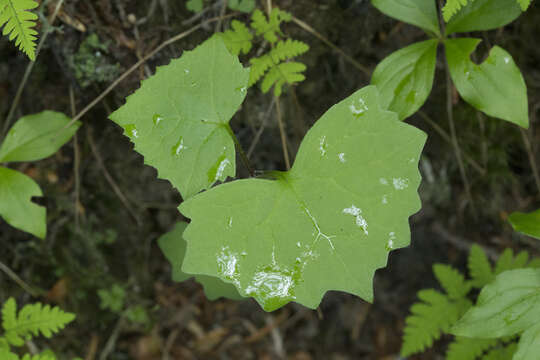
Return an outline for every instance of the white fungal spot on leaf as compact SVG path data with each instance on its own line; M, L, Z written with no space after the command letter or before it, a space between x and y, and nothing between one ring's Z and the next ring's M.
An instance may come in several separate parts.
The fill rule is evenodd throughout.
M357 102L359 104L355 104L354 100L353 102L349 107L350 110L353 115L360 116L364 114L369 109L366 104L364 100L361 98L359 98Z
M233 280L237 277L237 271L238 259L237 254L230 251L229 247L223 246L219 255L218 253L216 259L217 261L219 274L228 279Z
M382 200L382 204L388 204L388 199L386 193L384 196L383 194Z
M389 234L389 238L387 244L387 250L391 250L394 249L394 242L396 239L395 232L390 232Z
M180 155L181 151L187 149L187 148L184 144L183 138L181 138L179 143L177 144L175 152L175 155L178 156Z
M408 179L396 178L394 178L393 181L393 185L396 190L402 190L408 187Z
M222 160L219 165L216 172L215 181L216 181L222 177L225 169L227 166L231 164L229 160L226 158Z
M327 146L326 140L326 136L324 136L320 138L319 149L322 156L324 156L326 155L328 144Z
M388 180L384 178L380 178L379 181L382 185L388 185Z
M362 228L365 234L368 235L368 224L364 217L360 214L362 214L362 210L353 205L351 205L351 207L343 209L342 213L351 215L355 217L355 222L357 226Z
M340 153L339 152L338 157L340 161L340 162L345 163L346 161L345 157L345 153Z

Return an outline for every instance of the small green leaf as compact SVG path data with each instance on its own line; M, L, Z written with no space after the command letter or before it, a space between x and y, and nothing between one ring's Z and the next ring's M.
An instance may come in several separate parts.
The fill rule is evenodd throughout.
M187 0L186 3L186 8L190 11L197 13L202 11L204 3L203 4L203 0Z
M456 337L454 341L449 345L446 354L446 360L474 360L476 359L492 346L497 344L497 339L480 339L476 338Z
M530 213L525 213L517 212L513 213L509 216L509 220L512 225L514 230L525 234L535 238L540 239L540 209Z
M458 271L452 267L448 265L442 264L435 264L433 267L433 271L437 279L448 295L450 299L458 300L463 298L467 295L471 288L471 284L465 280L464 276Z
M500 344L499 346L491 349L480 359L482 360L512 360L515 353L517 349L517 343L513 342L504 346ZM480 338L475 340L481 340ZM528 360L534 360L533 358ZM487 339L483 339L484 341Z
M99 289L97 293L100 299L100 309L107 309L115 313L119 313L123 309L126 295L124 288L117 284L113 284L110 289Z
M255 0L228 0L228 5L230 9L242 12L249 13L253 11L255 7Z
M237 20L233 20L231 23L231 29L228 30L222 33L221 36L225 44L230 52L234 55L240 55L241 53L248 54L252 47L252 42L253 36L245 24Z
M10 225L42 239L44 239L46 234L46 209L30 201L32 197L42 197L42 192L38 184L31 178L17 171L0 166L0 216Z
M230 54L220 37L214 36L180 58L171 61L169 65L159 68L153 76L143 82L141 88L128 98L126 104L109 116L111 119L124 128L124 132L135 145L135 149L145 157L145 162L158 170L159 177L169 180L180 192L185 200L200 191L208 188L217 181L222 181L236 173L235 148L228 123L245 98L250 69L244 69L236 57Z
M533 326L524 331L520 338L517 351L514 356L512 360L533 360L537 359L540 353L540 322L536 321L538 322Z
M468 259L468 266L470 275L472 279L471 282L473 286L477 288L481 288L491 282L494 278L493 270L485 253L481 247L474 243L471 247Z
M415 25L437 36L440 36L439 24L436 5L435 1L431 0L372 0L372 4L380 11L389 16L407 23Z
M172 279L177 282L182 282L194 276L193 274L186 273L182 271L182 264L184 260L186 249L186 242L183 236L184 231L188 224L182 221L177 223L171 231L161 236L158 240L159 246L169 262L171 263L172 271ZM202 275L195 275L196 281L200 283L204 288L205 293L208 299L213 300L223 297L236 300L244 299L238 293L236 289L233 285L223 282L217 277Z
M396 112L401 120L405 119L414 113L423 105L431 91L435 72L436 56L438 40L433 39L413 44L401 49L393 53L378 64L373 74L371 83L377 86L382 95L381 98L383 106L392 111Z
M526 11L530 5L532 1L533 0L517 0L522 10L522 11Z
M20 358L15 354L9 351L9 349L4 349L0 348L0 359L5 360L19 360Z
M386 265L388 251L409 245L410 239L408 217L420 208L417 190L420 180L417 164L426 136L423 132L398 120L396 114L381 109L376 87L370 85L330 108L310 130L302 142L293 167L289 172L272 172L268 174L276 180L254 179L241 180L219 185L180 204L180 211L192 220L184 234L188 246L183 266L185 272L215 276L235 285L241 295L254 297L266 311L275 310L292 300L311 308L316 308L327 290L341 290L357 295L369 301L373 299L372 281L375 270Z
M452 79L458 91L464 100L477 109L491 116L512 122L524 128L528 127L528 114L527 91L523 76L509 53L497 46L492 48L487 59L480 65L476 64L469 58L481 40L470 38L461 38L459 39L449 39L445 41L446 53Z
M39 160L48 157L58 151L60 147L70 140L81 124L77 122L66 129L66 125L72 120L60 112L48 111L44 111L37 114L25 116L19 119L9 131L4 141L0 146L0 162L18 162Z
M538 323L540 316L540 269L517 269L504 272L497 276L494 282L485 286L482 290L478 298L477 304L468 311L454 326L451 330L452 334L460 336L484 338L494 338L513 335L521 332Z
M446 34L449 35L453 33L479 31L492 30L503 26L515 20L521 13L520 7L515 0L476 0L469 1L468 5L464 6L448 23L446 27Z

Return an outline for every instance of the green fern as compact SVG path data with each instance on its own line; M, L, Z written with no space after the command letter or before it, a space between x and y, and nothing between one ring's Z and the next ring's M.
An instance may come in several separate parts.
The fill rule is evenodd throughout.
M44 353L34 355L26 354L21 358L18 355L11 352L7 350L1 349L0 350L0 359L3 360L56 360L55 356L49 352L42 352Z
M475 360L479 356L492 347L498 343L498 339L481 339L461 337L457 337L454 342L449 345L446 355L446 360Z
M493 281L494 277L491 265L485 253L479 245L473 244L470 250L468 261L468 265L469 273L472 279L471 282L473 287L477 288L481 288L486 285Z
M303 81L305 77L302 73L307 68L304 64L297 62L285 62L271 68L264 78L261 84L261 89L264 93L268 92L271 87L274 86L274 94L277 98L282 94L282 88L284 84L289 84L289 85Z
M17 317L16 312L16 304L14 299L10 298L5 303L2 310L2 317L3 315L2 325L5 332L4 337L8 344L15 346L22 346L27 339L40 334L49 338L55 333L62 329L68 323L74 320L75 316L73 314L64 312L57 307L51 307L48 305L43 306L41 303L29 304L23 307Z
M465 298L471 288L470 282L465 280L465 278L460 272L448 265L440 264L435 264L433 267L434 274L441 285L448 295L449 299L459 300Z
M411 314L406 320L401 355L405 356L422 351L432 345L434 341L439 339L473 304L467 297L472 287L480 288L490 283L496 275L504 271L526 267L536 267L540 266L538 259L528 262L529 256L527 252L520 252L515 258L512 249L506 249L501 255L495 265L495 271L479 245L472 245L468 260L468 267L472 279L468 280L458 271L450 266L436 263L433 267L433 272L446 294L430 289L420 290L417 295L421 301L412 305L410 310ZM473 360L490 350L482 359L494 360L505 359L510 359L516 347L502 345L514 339L509 338L495 339L475 339L458 337L449 345L446 356L447 360Z
M222 33L221 35L229 51L233 54L237 56L242 53L247 54L252 49L252 44L253 36L245 24L237 20L233 20L231 23L232 30L230 29Z
M277 8L273 8L268 18L264 15L262 11L258 9L253 12L251 26L255 31L257 35L261 35L269 42L273 44L278 41L278 35L282 35L280 28L281 22L287 22L292 20L292 15L289 13L281 10Z
M456 301L451 299L446 295L432 289L426 289L418 291L418 297L422 302L413 304L410 310L412 314L406 318L406 327L404 331L403 345L401 351L401 356L408 356L414 353L419 352L432 345L434 341L439 339L442 334L448 332L449 328L459 319L472 304L469 300L463 299Z
M532 1L533 0L517 0L522 10L522 11L526 11L530 5Z
M36 0L0 0L0 29L3 25L3 35L9 35L9 40L14 41L16 46L28 56L33 62L35 59L35 41L37 37L37 31L32 28L36 25L37 15L29 11L39 6Z

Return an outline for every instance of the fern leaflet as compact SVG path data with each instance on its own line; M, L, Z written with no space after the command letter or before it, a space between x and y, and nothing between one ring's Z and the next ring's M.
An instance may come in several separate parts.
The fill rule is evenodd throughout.
M448 22L462 7L467 5L468 4L468 0L447 0L442 10L443 16L445 21Z
M22 51L33 61L35 60L35 52L37 31L33 29L36 23L37 15L29 11L37 7L38 3L34 0L0 0L0 27L4 26L3 31L3 35L9 35L9 40L14 41L16 46Z
M498 343L498 339L481 339L475 338L457 337L454 342L449 345L446 355L446 360L474 360L481 355L487 350Z
M448 265L440 264L434 264L433 269L434 273L439 282L444 289L448 295L450 299L458 300L464 298L470 290L471 286L470 282L466 281L464 277L460 272Z
M268 92L271 87L274 86L274 94L277 98L282 94L282 88L284 84L292 84L303 81L306 77L301 72L305 71L306 67L304 64L297 62L286 62L273 67L265 76L261 84L261 89L264 93Z
M16 309L15 299L11 298L4 304L2 312L3 316L3 325L5 332L5 338L9 344L16 346L20 346L24 344L26 338L36 335L40 333L47 338L51 337L53 333L57 332L63 328L66 324L72 321L75 317L73 314L64 312L57 307L52 307L38 303L26 305L22 308L17 317L13 316Z
M471 281L472 285L476 288L481 288L486 285L490 283L494 278L492 268L486 255L482 249L479 245L473 244L470 250L470 253L468 259L468 266L470 275L472 279Z
M281 34L280 26L283 21L289 21L292 19L292 15L289 13L281 10L277 8L273 8L271 12L269 18L267 18L260 9L255 10L252 16L252 20L251 27L255 30L257 35L262 35L265 39L271 43L274 43L278 41L278 34L282 35Z
M230 29L222 33L221 35L229 51L233 54L237 56L242 53L247 54L251 50L252 46L252 42L253 36L245 24L234 19L231 23L232 30Z
M522 11L526 11L530 5L532 1L533 0L517 0L522 10Z
M512 249L507 248L501 255L497 261L495 267L495 272L494 270L495 276L505 271L510 270L521 268L525 267L528 261L529 256L527 252L523 251L521 252L514 258Z
M465 299L454 301L447 296L433 289L427 289L418 291L418 297L422 302L413 304L410 310L412 314L406 318L406 326L404 330L403 344L401 351L401 356L406 356L423 350L427 347L431 346L435 340L439 339L442 333L447 331L472 304L469 300Z

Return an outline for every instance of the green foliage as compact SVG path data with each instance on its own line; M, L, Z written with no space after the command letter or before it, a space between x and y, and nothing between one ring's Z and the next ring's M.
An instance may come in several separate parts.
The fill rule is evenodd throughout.
M183 272L213 276L235 285L241 295L254 297L266 311L275 310L292 300L311 308L316 308L327 290L341 290L357 295L369 301L373 298L372 279L376 269L385 266L389 250L408 246L410 239L408 217L420 208L417 190L420 179L417 164L426 135L417 129L398 121L395 113L381 110L377 88L370 86L362 89L335 105L322 116L303 139L294 164L289 172L268 172L269 179L246 179L220 185L183 202L178 209L192 220L184 233L188 245L182 268ZM357 172L362 167L362 176Z
M389 16L404 22L415 25L436 36L440 36L439 23L436 6L436 2L431 0L371 0L372 4L380 11Z
M213 300L222 297L238 300L243 299L238 293L236 289L233 285L224 282L217 278L212 276L188 274L182 271L182 264L184 260L186 249L186 242L183 236L184 231L188 224L185 222L178 222L171 231L161 236L158 240L159 246L169 262L171 263L172 271L172 277L173 281L180 282L187 280L194 276L197 282L201 284L208 299Z
M4 360L13 359L19 359L18 356L10 352L10 346L22 346L25 342L40 334L48 338L62 329L69 323L75 319L74 314L64 312L57 307L52 307L48 305L43 306L41 303L29 304L25 305L17 315L17 306L14 299L10 298L4 304L2 308L2 326L4 333L0 340L0 359ZM38 355L31 356L27 354L23 356L22 360L55 360L54 355L49 350Z
M535 359L540 353L540 322L538 322L531 327L527 329L522 333L517 351L513 360L526 360Z
M523 78L511 55L498 46L492 48L487 59L480 65L475 64L470 57L474 50L481 41L480 39L466 38L459 39L449 39L445 41L446 54L452 79L461 97L474 107L488 115L509 121L525 128L528 128L528 107L526 86Z
M12 126L4 140L0 145L0 162L16 162L40 160L53 154L72 137L80 125L78 122L66 129L66 125L71 121L63 114L50 111L45 111L38 114L22 117ZM4 167L0 167L0 216L9 224L19 229L30 233L40 238L44 238L46 234L46 212L44 208L35 204L31 201L32 197L39 197L43 195L37 183L29 177L17 171Z
M445 21L447 22L457 13L465 6L469 3L475 2L472 0L447 0L442 10L443 16ZM526 11L530 4L532 0L516 0L520 6L522 11Z
M291 21L292 15L274 7L268 19L261 10L256 10L252 16L251 27L255 34L271 43L271 49L267 53L250 59L251 66L249 83L250 87L262 79L261 90L265 93L274 87L274 96L281 96L283 85L291 85L302 81L306 78L302 73L307 68L301 62L284 62L292 59L308 51L310 47L303 42L289 38L285 40L279 38L283 35L280 29L280 24L284 21ZM226 31L221 35L229 51L235 55L248 54L252 47L254 37L246 25L234 19L231 24L232 29Z
M515 231L517 231L535 238L540 239L540 209L530 213L523 213L517 212L513 213L509 216L509 220L513 227Z
M382 96L383 101L388 109L397 113L401 121L414 113L423 105L431 91L434 79L438 40L432 39L408 46L393 53L378 64L372 76L371 83L377 86Z
M37 16L30 11L38 6L38 2L34 0L0 0L0 28L3 28L3 35L9 36L9 40L14 41L16 46L28 56L33 62L35 59L35 54L37 31L32 28L36 25Z
M426 289L419 291L418 296L421 302L415 304L410 308L411 314L406 320L406 324L401 353L403 357L419 352L432 345L434 341L440 338L442 334L453 333L458 335L448 348L446 355L446 360L473 360L483 355L482 359L510 359L516 348L510 345L502 346L510 339L500 337L515 334L511 333L494 335L489 337L471 333L457 332L453 331L464 314L468 314L471 310L482 304L483 300L482 295L478 299L477 304L474 308L468 297L471 289L484 287L481 293L491 286L492 281L496 280L495 275L500 273L507 274L508 270L534 267L534 262L528 262L528 253L522 252L514 257L511 249L505 250L495 265L494 271L482 249L477 245L472 245L468 260L468 267L472 279L468 280L458 271L448 265L436 264L433 267L434 274L444 290L445 294L432 289ZM499 297L513 296L513 289L499 289ZM514 288L520 288L520 284L516 284Z
M486 355L482 357L482 360L519 360L515 357L517 356L516 352L518 344L514 343L510 343L509 345L496 347L490 350ZM528 360L534 360L536 357L529 357ZM524 358L520 360L525 360Z
M255 0L228 0L228 7L232 10L248 13L252 12L255 7ZM204 6L204 0L186 0L186 8L190 11L197 13L202 11Z
M447 36L453 33L460 33L476 31L482 31L495 29L506 25L513 21L520 16L522 12L520 7L515 0L469 0L468 5L462 8L448 23L445 31Z
M223 181L229 176L234 177L236 172L235 145L231 136L232 131L228 123L245 98L249 74L247 69L243 68L237 59L228 52L220 37L214 36L190 52L185 52L181 58L173 60L169 65L158 68L155 75L142 82L141 88L128 98L126 104L109 116L111 119L124 128L124 133L135 144L135 149L145 157L145 163L154 166L158 171L159 177L169 180L173 186L179 190L185 200L218 181Z
M186 3L186 8L191 11L194 12L198 12L202 11L204 4L203 0L187 0Z
M115 284L109 289L102 289L98 290L98 295L100 299L100 309L107 309L115 313L120 313L124 306L125 299L126 295L124 288L117 284Z

